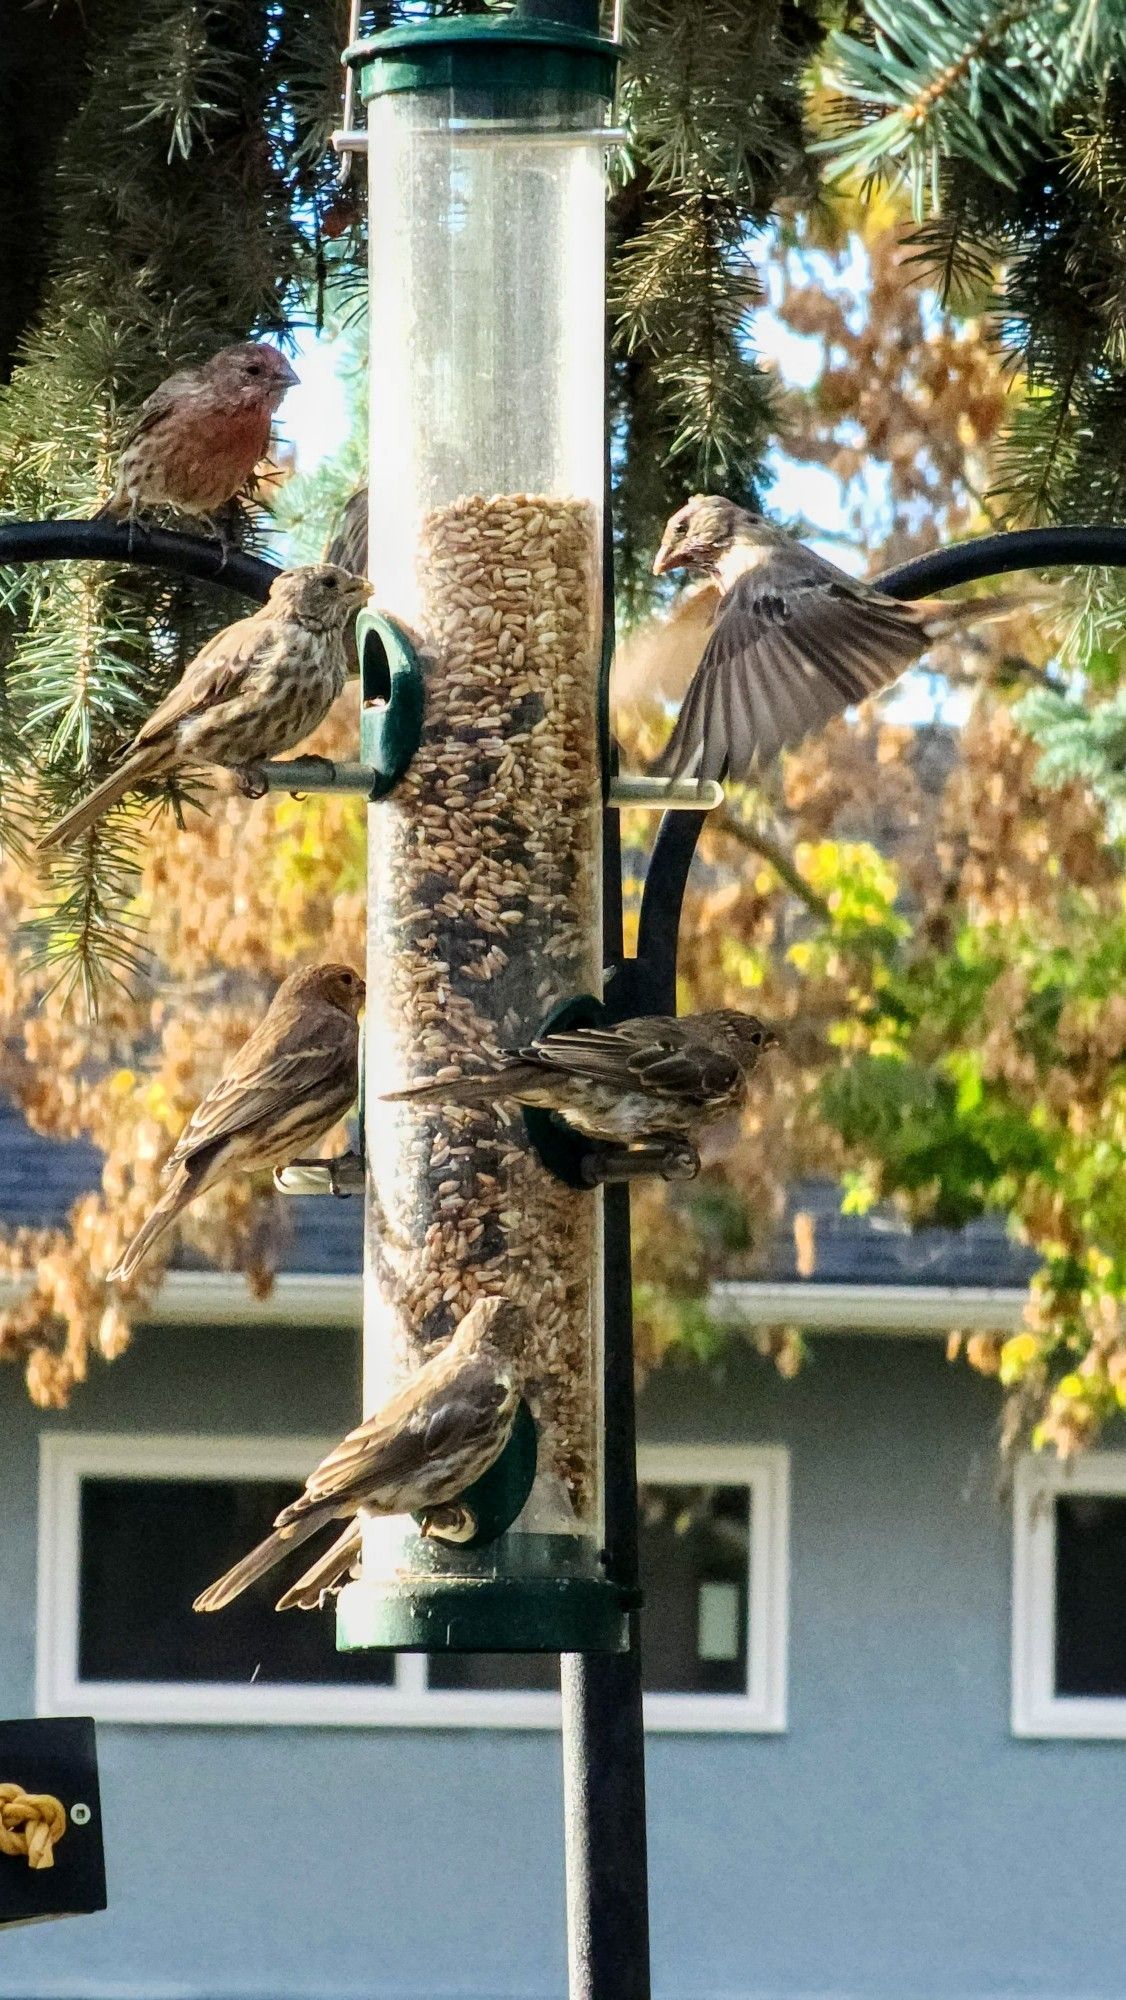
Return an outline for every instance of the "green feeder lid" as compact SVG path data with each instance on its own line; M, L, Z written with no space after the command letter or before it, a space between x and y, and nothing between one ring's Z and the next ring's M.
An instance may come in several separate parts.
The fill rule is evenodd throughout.
M518 9L507 15L457 16L402 25L351 45L344 53L343 62L361 70L361 90L365 100L391 93L459 88L544 91L596 92L608 101L613 98L620 45L602 38L597 31L597 10L578 0L553 0L568 18L545 17L531 0L528 13Z

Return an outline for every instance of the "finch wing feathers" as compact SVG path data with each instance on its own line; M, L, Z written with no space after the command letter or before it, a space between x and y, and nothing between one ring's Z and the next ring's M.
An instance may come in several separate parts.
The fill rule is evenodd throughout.
M673 1017L640 1017L611 1028L550 1035L533 1045L526 1055L548 1067L625 1090L639 1086L675 1096L708 1097L736 1086L740 1073L734 1060L691 1038L691 1031Z
M162 1171L166 1176L201 1152L261 1123L276 1123L280 1114L311 1101L326 1106L325 1128L333 1121L331 1099L336 1095L342 1116L357 1093L358 1031L354 1022L334 1008L295 1020L281 1039L268 1015L238 1053L230 1068L197 1107Z
M418 1376L406 1385L385 1407L346 1436L311 1475L295 1510L302 1513L309 1505L359 1505L376 1489L387 1485L409 1487L429 1468L493 1435L509 1389L492 1364L467 1359L420 1397Z
M163 738L188 716L215 708L236 689L242 690L247 676L277 639L277 625L255 613L216 634L190 662L178 684L163 699L141 727L130 748L138 748Z
M737 579L720 604L711 636L669 742L653 768L663 775L745 776L849 707L891 683L927 649L921 612L853 579L801 546L784 547Z
M639 1018L606 1028L593 1028L547 1034L520 1052L520 1059L576 1076L618 1084L629 1083L632 1066L639 1053L655 1045L663 1049L680 1046L685 1036L679 1024L673 1017L653 1017L643 1021Z
M681 1052L656 1052L643 1064L633 1065L645 1086L682 1098L709 1102L735 1089L741 1079L741 1071L734 1059L701 1043L688 1043Z
M172 411L186 392L190 393L198 384L198 371L192 367L174 374L159 385L142 404L134 423L124 439L123 449L128 449L136 440L150 431Z
M337 516L322 556L323 562L334 564L356 575L366 575L368 546L368 491L365 485L352 493Z

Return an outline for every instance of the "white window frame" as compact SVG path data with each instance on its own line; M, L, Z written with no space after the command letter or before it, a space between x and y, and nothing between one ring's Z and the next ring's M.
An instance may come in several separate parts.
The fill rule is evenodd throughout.
M1126 1739L1126 1697L1060 1696L1055 1692L1056 1496L1066 1493L1126 1497L1126 1452L1095 1451L1068 1462L1033 1454L1023 1456L1016 1467L1013 1501L1012 1630L1012 1686L1011 1725L1014 1736L1026 1738Z
M78 1659L80 1503L83 1478L291 1479L297 1487L333 1442L321 1437L252 1438L56 1433L40 1438L36 1696L38 1715L92 1714L99 1722L189 1725L558 1729L561 1703L554 1692L428 1689L424 1655L398 1654L395 1684L387 1687L287 1686L89 1681L80 1677ZM748 1485L751 1494L747 1692L739 1695L657 1694L645 1697L646 1728L674 1732L777 1732L785 1730L789 1599L789 1452L781 1446L642 1446L638 1462L642 1480L679 1485Z

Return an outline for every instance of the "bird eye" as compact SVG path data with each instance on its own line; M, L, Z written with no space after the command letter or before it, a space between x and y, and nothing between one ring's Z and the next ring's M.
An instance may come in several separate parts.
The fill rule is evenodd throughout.
M324 579L324 587L328 590L334 590L338 588L337 579L333 576L329 576Z
M246 373L252 376L258 376L262 375L264 371L262 365L256 362L252 362L247 365Z
M752 1032L751 1038L752 1042L755 1046L761 1045L763 1038L762 1031L757 1029Z

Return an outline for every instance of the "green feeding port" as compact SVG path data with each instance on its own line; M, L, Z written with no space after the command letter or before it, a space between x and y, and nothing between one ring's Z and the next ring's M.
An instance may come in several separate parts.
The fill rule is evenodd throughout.
M360 746L362 763L378 774L370 795L374 800L386 796L406 771L419 745L423 721L424 683L420 660L409 637L396 623L377 612L364 609L357 618L356 639L360 668L361 692Z

